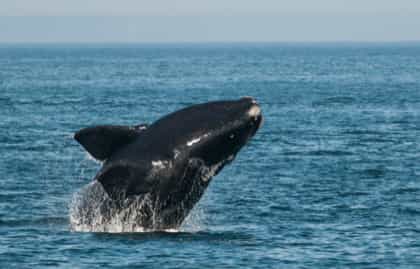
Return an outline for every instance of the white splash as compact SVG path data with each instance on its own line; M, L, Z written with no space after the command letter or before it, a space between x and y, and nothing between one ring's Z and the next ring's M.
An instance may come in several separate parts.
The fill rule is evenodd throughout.
M202 213L199 209L191 212L180 228L162 229L150 229L144 228L138 220L143 218L140 208L148 207L154 214L153 203L147 195L138 198L122 210L116 207L104 190L99 182L94 181L84 187L74 195L70 205L69 215L70 223L70 230L76 232L92 232L115 233L130 233L161 232L175 233L180 232L196 232L202 229L201 227ZM154 224L157 217L153 214L151 217Z
M207 216L203 207L203 203L202 202L198 202L186 218L179 229L181 233L182 232L195 233L206 229L205 224Z
M128 207L123 210L117 209L103 189L99 182L95 181L82 188L79 192L75 194L70 205L70 228L72 231L83 232L103 232L112 233L135 232L147 232L148 230L143 227L136 220L142 217L139 209L146 206L151 208L151 202L146 196L131 203Z

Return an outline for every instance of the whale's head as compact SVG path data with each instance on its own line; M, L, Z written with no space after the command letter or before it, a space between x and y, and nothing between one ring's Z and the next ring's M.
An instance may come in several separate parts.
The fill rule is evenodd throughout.
M232 160L236 154L255 134L262 124L263 119L260 107L256 100L250 97L244 97L240 99L229 101L218 101L195 105L186 108L171 114L157 121L152 128L161 129L159 132L167 130L169 139L173 142L169 146L177 152L187 152L190 158L199 158L208 166L214 165L226 160Z
M263 120L260 107L256 101L248 96L235 101L229 101L209 103L195 113L198 121L203 123L197 124L192 132L193 133L186 145L191 148L191 155L200 158L208 165L214 165L222 161L228 160L232 160L237 153L259 129Z

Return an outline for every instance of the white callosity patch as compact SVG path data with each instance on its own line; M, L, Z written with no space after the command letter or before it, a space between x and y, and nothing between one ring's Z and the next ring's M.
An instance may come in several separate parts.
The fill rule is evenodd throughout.
M261 115L261 110L259 106L257 105L253 105L248 111L248 115L251 117L257 117Z

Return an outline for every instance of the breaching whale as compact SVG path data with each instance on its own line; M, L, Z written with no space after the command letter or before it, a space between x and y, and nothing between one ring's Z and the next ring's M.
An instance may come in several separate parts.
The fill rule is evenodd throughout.
M116 209L124 210L124 208L130 207L130 211L135 211L135 218L126 218L136 225L148 229L158 230L178 228L202 195L212 179L224 166L232 161L240 150L257 131L262 121L261 109L255 100L250 97L245 97L238 100L209 102L190 106L167 115L150 125L144 124L133 126L103 125L84 128L75 133L74 138L96 159L103 162L102 167L93 180L99 182Z

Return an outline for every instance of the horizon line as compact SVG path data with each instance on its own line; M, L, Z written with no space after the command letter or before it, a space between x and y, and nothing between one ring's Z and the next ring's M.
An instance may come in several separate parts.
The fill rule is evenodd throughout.
M89 45L104 44L115 45L155 45L188 44L195 44L199 45L214 44L285 44L378 44L409 43L411 44L416 43L420 43L420 39L406 40L400 39L402 40L281 40L277 41L273 40L231 40L233 41L226 40L204 41L189 40L171 41L116 41L112 40L106 41L86 41L82 40L78 41L0 41L0 45L44 45Z

